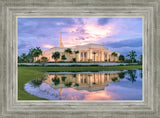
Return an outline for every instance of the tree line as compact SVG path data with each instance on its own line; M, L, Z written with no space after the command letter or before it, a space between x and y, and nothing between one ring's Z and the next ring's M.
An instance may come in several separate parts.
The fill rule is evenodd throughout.
M35 47L37 48L33 48L29 49L29 53L27 54L24 53L20 56L18 56L18 63L31 63L36 62L34 61L35 59L38 64L39 63L46 64L44 63L48 62L48 58L43 56L43 58L42 56L39 60L39 56L42 55L42 49L41 51L40 47ZM121 55L118 57L120 62L132 63L136 63L139 62L137 63L142 64L142 56L141 54L139 60L136 60L136 57L137 55L135 51L131 50L126 56L126 57L123 55ZM60 55L61 56L61 60L65 61L67 58L65 54L62 55L59 54L61 53L57 51L51 54L53 55L51 57L56 61L54 62L58 62L58 59L60 59ZM70 59L71 56L70 55L74 53L75 55L76 56L69 60L72 60L74 62L78 61L76 60L77 58L77 54L79 53L78 49L77 51L73 51L69 48L66 48L64 52L68 54ZM116 57L119 55L115 52L114 51L111 55L115 57ZM96 52L93 52L94 58L93 62L94 61L95 63L95 58ZM110 59L104 61L109 62L110 62Z
M120 55L119 58L120 61L122 62L131 63L135 63L142 64L142 55L140 55L139 60L136 60L137 55L135 51L133 50L129 51L129 54L126 55L126 59L124 55Z
M35 47L37 48L33 48L29 49L29 53L28 54L22 53L22 55L20 56L18 56L18 62L21 63L30 63L34 62L34 59L38 59L39 55L42 55L42 49L41 51L40 47Z

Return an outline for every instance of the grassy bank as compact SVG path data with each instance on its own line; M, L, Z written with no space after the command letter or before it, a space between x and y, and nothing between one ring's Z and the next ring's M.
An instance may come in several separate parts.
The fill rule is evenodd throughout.
M27 67L18 67L18 100L43 100L45 99L41 98L31 95L24 90L24 85L28 82L32 80L43 76L45 74L42 72L49 71L59 72L57 71L65 72L63 71L68 72L68 71L75 72L90 71L94 72L99 71L114 71L129 70L138 69L142 69L142 66L140 65L129 65L131 66L127 65L129 66L103 66L105 67L101 66L76 66L78 67L72 66L74 67L70 66L64 66L54 67L56 66L52 67L40 67L42 66L38 67L37 66Z
M34 70L33 70L29 68L23 68L19 67L18 70L18 100L45 100L42 98L40 98L32 95L28 93L24 90L24 85L28 82L39 77L43 76L44 73Z
M35 66L34 68L34 66L30 67L20 67L18 68L29 69L43 72L47 71L58 72L70 72L68 71L74 72L78 72L89 71L93 72L100 71L116 71L127 70L140 69L143 67L140 65L130 65L126 66L58 66L48 67L44 67L40 66L40 67Z

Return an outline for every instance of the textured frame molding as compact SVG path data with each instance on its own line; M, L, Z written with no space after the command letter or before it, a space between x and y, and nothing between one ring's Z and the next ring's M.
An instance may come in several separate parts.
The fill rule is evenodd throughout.
M102 117L117 118L115 117L124 118L156 118L160 117L160 100L159 96L160 88L160 73L157 72L160 70L160 46L159 48L160 40L160 0L104 0L46 0L48 1L40 0L0 0L1 15L0 20L1 29L0 32L1 36L0 43L0 86L0 118L22 118L53 117L57 118L60 117ZM135 101L67 101L18 101L17 98L17 30L17 17L23 17L31 16L33 17L37 16L66 17L105 17L109 16L116 17L142 17L144 22L143 29L144 29L143 40L143 83L144 92L143 101L133 102Z

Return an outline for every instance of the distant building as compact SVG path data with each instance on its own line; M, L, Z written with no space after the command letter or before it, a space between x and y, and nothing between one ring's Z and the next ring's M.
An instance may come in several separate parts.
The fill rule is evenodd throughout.
M76 58L76 62L105 62L103 61L112 62L118 62L119 60L119 58L118 58L120 54L119 52L111 51L107 49L109 48L105 48L104 45L100 44L88 43L90 44L82 45L78 45L70 47L65 47L63 44L62 37L62 33L60 36L60 40L59 47L55 47L51 48L48 50L43 51L42 53L43 54L39 56L39 58L40 60L42 56L45 57L47 57L49 62L53 62L56 61L52 58L52 54L55 52L59 52L60 54L60 59L59 57L58 61L73 61L73 58ZM68 48L70 48L72 50L72 54L70 54L64 51ZM67 60L62 60L62 55L65 55L66 59ZM115 52L118 55L116 56L115 56L111 53ZM79 53L75 54L75 51L79 51ZM33 60L36 61L38 60Z

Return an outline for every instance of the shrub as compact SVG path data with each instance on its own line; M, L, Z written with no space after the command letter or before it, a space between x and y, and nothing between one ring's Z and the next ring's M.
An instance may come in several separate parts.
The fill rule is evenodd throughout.
M76 62L76 58L71 59L74 61L72 62Z
M88 59L88 62L92 62L92 59Z
M122 79L125 77L125 72L120 72L119 74L119 78Z
M70 83L66 83L65 86L67 87L71 87L72 83L73 82L68 82Z
M52 83L53 81L55 85L58 85L60 83L60 79L56 77L55 77L53 78L52 79Z
M61 58L62 60L66 60L67 59L65 55L62 55Z
M114 82L118 80L119 79L116 77L111 80Z
M93 82L94 85L97 83Z
M74 86L79 86L78 82L77 84L76 82Z
M68 77L63 76L62 79L63 82L65 82L65 79Z
M44 77L37 79L31 80L31 84L35 87L39 87L42 83L42 81L46 80L45 75Z
M34 87L38 87L42 84L42 80L38 79L34 79L36 80L32 80L31 83Z
M73 76L75 79L77 75L75 74Z

